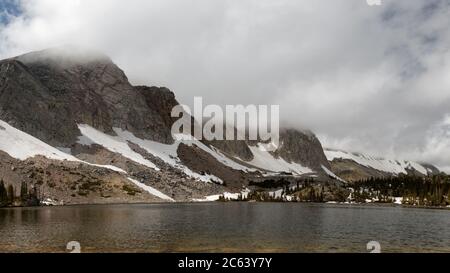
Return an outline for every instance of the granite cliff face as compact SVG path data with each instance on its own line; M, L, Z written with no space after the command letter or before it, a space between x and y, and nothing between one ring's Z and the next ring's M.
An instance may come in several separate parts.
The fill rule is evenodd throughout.
M64 147L74 143L81 134L77 128L77 124L87 124L104 132L113 134L113 126L132 132L141 137L165 143L173 142L165 117L160 115L157 108L149 107L147 103L153 99L147 99L148 94L140 89L132 86L123 72L108 58L100 54L78 52L77 49L51 49L32 53L0 62L0 119L6 121L17 128L55 146Z
M323 166L329 169L330 167L329 163L325 155L321 144L317 137L311 131L302 131L291 129L285 129L280 132L280 148L275 153L285 159L294 162L300 163L316 171L323 171L321 166Z

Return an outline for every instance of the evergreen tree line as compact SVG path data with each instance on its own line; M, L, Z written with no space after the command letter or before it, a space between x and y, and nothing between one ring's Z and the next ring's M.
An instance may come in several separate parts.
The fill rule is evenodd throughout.
M38 206L40 202L38 195L38 191L36 187L33 187L29 190L26 182L21 183L20 191L20 195L16 197L16 192L14 186L10 183L7 187L2 179L0 179L0 207L17 206L15 205L24 206Z
M375 198L381 202L391 202L393 201L391 197L403 197L403 204L425 206L446 206L450 205L450 176L443 174L424 177L407 175L400 175L396 177L382 178L372 178L365 180L358 181L352 186L354 190L353 196L356 201L361 201L367 199Z
M293 187L289 184L284 184L279 195L272 192L261 190L254 190L248 193L245 197L241 194L238 195L237 199L232 199L226 198L222 195L220 196L218 201L226 202L227 201L247 201L270 202L284 202L288 201L293 202L324 202L324 195L325 189L323 185L317 185L314 183L314 179L308 178L307 179L297 180Z

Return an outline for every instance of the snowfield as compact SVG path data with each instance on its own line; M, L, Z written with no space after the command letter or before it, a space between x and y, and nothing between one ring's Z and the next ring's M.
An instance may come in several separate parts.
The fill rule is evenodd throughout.
M174 144L170 145L148 140L141 139L134 136L131 132L125 131L119 128L114 128L115 133L121 138L128 141L132 142L138 145L145 150L155 156L161 159L165 162L173 166L181 166L180 163L177 152L178 148L181 143L191 147L194 145L212 156L218 161L227 166L236 170L248 171L252 170L246 167L241 165L227 157L214 148L212 149L207 146L198 140L194 138L189 136L190 140L186 140L186 137L181 135L174 135L175 140Z
M84 137L83 140L84 143L96 143L102 146L112 152L117 153L140 164L151 168L157 170L159 170L154 163L147 160L141 155L133 151L129 146L127 142L118 137L111 136L97 130L87 125L78 125L78 127Z
M1 150L9 154L10 156L20 160L25 160L34 156L41 155L46 157L50 159L61 160L75 161L79 161L78 159L71 155L65 153L43 142L38 139L19 130L11 126L7 123L0 120L0 150Z
M64 161L64 160L78 162L97 167L107 168L117 172L126 173L123 170L114 166L92 164L82 161L71 155L49 145L42 141L34 137L11 126L7 123L0 120L0 150L1 150L9 154L10 156L20 160L25 160L39 155L50 159Z
M264 150L260 144L256 146L249 146L250 149L254 157L253 160L248 162L250 164L254 166L268 171L275 172L291 172L299 175L309 173L313 173L312 170L297 163L290 163L286 161L282 158L277 158L273 156L270 152Z
M352 160L361 165L375 169L381 171L394 174L407 174L407 170L411 170L414 169L423 174L427 175L428 173L426 169L418 163L410 161L403 161L388 159L383 159L356 153L351 153L343 151L325 149L324 151L326 156L329 161L333 161L335 159L347 159Z
M241 165L223 155L215 149L211 149L196 139L190 140L184 140L180 137L175 136L176 141L172 144L165 144L154 141L138 138L133 133L117 128L113 128L116 136L108 135L95 129L88 125L80 124L78 126L83 135L79 140L79 144L88 145L95 143L104 147L109 150L120 154L129 159L146 166L159 170L155 164L144 158L139 154L135 152L129 147L128 142L136 144L150 154L160 159L173 167L181 170L187 175L198 180L205 182L213 182L221 184L224 182L221 179L213 175L208 174L202 175L194 172L182 164L177 153L178 148L181 143L190 146L194 145L206 152L223 164L229 167L237 170L248 171L251 169Z
M321 167L325 172L328 175L339 181L346 183L348 182L342 179L336 175L330 170L323 165L321 165Z
M153 195L158 197L164 200L169 200L167 201L175 202L175 200L161 192L154 188L138 181L134 179L130 178L127 179L137 186L142 189Z

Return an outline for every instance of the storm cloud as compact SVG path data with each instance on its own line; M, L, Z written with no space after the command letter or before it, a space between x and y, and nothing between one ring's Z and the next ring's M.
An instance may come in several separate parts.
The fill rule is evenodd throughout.
M288 126L311 129L319 136L324 146L368 153L380 156L430 162L450 173L450 27L450 0L383 0L381 6L368 6L365 0L270 0L227 1L223 0L129 0L38 0L18 1L10 0L21 13L4 12L0 29L0 57L5 58L31 51L67 44L74 44L94 48L110 56L127 74L133 84L166 86L173 90L180 102L191 105L195 96L203 96L205 103L224 104L279 104L283 123Z

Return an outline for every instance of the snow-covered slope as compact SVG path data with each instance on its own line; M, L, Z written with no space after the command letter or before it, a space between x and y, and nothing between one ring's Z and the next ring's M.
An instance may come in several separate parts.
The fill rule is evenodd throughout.
M37 155L41 155L51 159L59 160L78 161L75 157L65 153L41 141L36 138L21 131L16 129L5 122L0 120L0 150L1 150L7 153L11 156L20 160L25 160L28 158L33 157Z
M150 186L149 186L134 179L130 178L127 179L137 186L151 194L156 196L164 200L169 200L167 201L175 202L175 200L163 193Z
M71 155L63 152L49 145L34 137L19 130L0 120L0 150L9 154L10 156L20 160L25 160L32 157L40 155L50 159L59 160L64 160L77 162L81 162L88 165L111 169L115 171L124 173L124 171L116 167L108 165L100 165L92 164L82 161Z
M79 128L83 135L80 139L79 144L88 145L92 143L96 143L113 152L118 153L140 164L157 169L156 165L135 152L129 147L128 142L136 144L150 154L162 160L168 164L183 171L186 175L205 182L215 182L222 183L221 179L213 175L207 174L202 175L197 173L182 165L177 153L178 147L181 143L191 146L195 145L212 156L224 165L237 170L247 171L252 170L235 162L214 149L211 149L197 140L177 140L172 144L166 144L139 138L130 132L117 128L113 128L117 136L111 136L97 130L87 125L78 125Z
M138 145L153 155L161 159L165 162L171 165L180 167L180 161L177 154L178 146L182 143L189 146L195 145L196 146L212 156L217 160L223 164L227 166L236 170L248 171L252 169L246 167L241 165L230 159L225 156L216 149L212 149L207 146L201 142L189 136L189 140L182 136L175 136L175 140L174 144L170 145L148 140L138 138L131 133L132 132L125 131L119 128L114 128L115 133L123 140L129 141Z
M427 169L418 163L411 161L398 160L379 158L374 157L357 153L351 153L337 150L325 149L325 154L328 160L332 161L335 159L347 159L352 160L357 163L363 166L372 168L383 172L395 174L407 174L409 170L415 170L425 175L428 175Z
M248 167L241 164L224 155L220 150L206 145L190 136L174 136L176 141L172 144L165 144L149 140L136 137L133 133L117 128L113 128L116 136L108 135L93 128L87 125L82 124L78 126L83 135L78 142L81 144L88 145L92 143L96 143L113 152L119 153L124 156L136 162L153 168L157 168L154 164L129 148L128 142L134 143L152 155L162 160L166 163L181 170L189 176L205 182L209 182L213 180L221 183L221 179L212 175L201 175L192 171L181 163L177 153L178 148L181 143L190 146L194 145L210 155L222 164L235 170L250 172L256 171L257 168L277 173L282 172L291 172L295 174L299 174L312 173L312 170L297 163L285 161L282 157L277 158L259 146L248 146L253 155L253 160L247 162L249 166L254 166L255 168Z
M326 174L333 178L342 182L346 183L348 182L344 180L339 177L326 167L322 165L323 166L321 166L323 170L324 170Z
M255 146L249 146L250 149L253 155L253 160L249 161L248 163L254 166L268 171L275 172L291 172L295 174L299 174L312 173L312 170L297 163L292 162L288 162L281 157L277 158L269 152L264 149L259 145Z
M97 130L87 125L79 125L78 127L82 134L83 134L83 138L79 141L80 144L85 143L89 143L88 139L93 143L101 145L112 152L121 154L123 156L143 165L154 169L159 170L155 164L146 159L141 155L133 151L129 146L126 141L118 137L111 136Z

